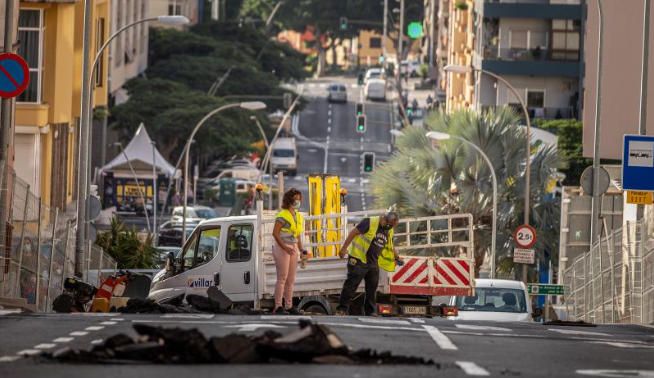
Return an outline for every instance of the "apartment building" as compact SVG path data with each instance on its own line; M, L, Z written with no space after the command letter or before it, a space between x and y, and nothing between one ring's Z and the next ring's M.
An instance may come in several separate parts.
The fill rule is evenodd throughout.
M531 118L579 118L581 105L583 61L584 0L475 0L474 17L477 21L473 64L475 68L491 72L505 78L518 92L528 107ZM519 107L519 101L507 88L489 75L476 74L477 78L474 82L474 105L479 108L508 105Z
M84 6L82 2L48 0L38 1L20 1L18 25L18 52L29 64L30 84L26 91L17 98L15 122L15 170L17 175L28 183L32 191L40 195L45 204L63 208L74 199L75 192L77 151L76 144L81 106L82 48ZM94 56L108 32L110 9L110 0L95 0L92 12L91 55ZM107 56L98 65L94 80L96 86L93 95L95 107L107 105Z
M458 0L456 1L450 1L448 5L448 15L449 19L448 28L447 61L447 65L452 65L471 66L473 61L473 55L475 43L476 31L474 24L475 12L474 14L475 0ZM446 85L446 109L449 111L460 108L471 108L474 104L474 75L471 73L448 73Z
M190 21L189 26L196 24L200 21L200 3L204 0L145 0L148 4L148 16L153 17L164 15L182 15L187 17ZM180 29L186 27L186 25L164 25L153 21L152 26L176 28Z

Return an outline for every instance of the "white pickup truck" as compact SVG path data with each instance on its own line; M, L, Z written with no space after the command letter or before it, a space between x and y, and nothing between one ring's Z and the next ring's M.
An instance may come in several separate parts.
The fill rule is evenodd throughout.
M169 258L168 266L154 277L149 295L154 301L170 298L183 293L205 295L208 287L216 286L234 302L252 305L256 309L272 309L276 272L271 250L274 212L263 212L261 201L257 201L258 215L217 218L201 222L187 241L178 259ZM395 272L381 274L378 292L378 309L381 314L429 315L438 309L431 307L431 295L471 295L474 287L473 260L473 222L470 214L415 218L403 218L396 229L394 241L400 255L404 257L405 264L396 268ZM307 261L305 270L299 267L296 279L294 304L300 309L314 313L333 314L346 274L346 259L334 257L314 257ZM305 217L304 245L314 256L334 254L354 225L364 217L381 214L383 210ZM355 311L362 306L354 305L351 311ZM362 294L356 300L363 301Z

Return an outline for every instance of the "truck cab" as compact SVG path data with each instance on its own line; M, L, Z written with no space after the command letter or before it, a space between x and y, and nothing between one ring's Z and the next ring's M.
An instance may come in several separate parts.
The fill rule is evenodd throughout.
M254 237L256 220L255 216L218 218L200 223L188 239L173 266L161 271L154 277L149 296L155 300L160 300L173 297L183 293L205 295L207 289L211 286L216 286L235 302L253 302L255 293L255 264L256 238Z

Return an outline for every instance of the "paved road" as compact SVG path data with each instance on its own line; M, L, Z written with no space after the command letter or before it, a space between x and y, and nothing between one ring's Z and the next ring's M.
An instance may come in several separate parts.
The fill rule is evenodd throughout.
M369 210L373 205L373 198L369 194L368 175L361 172L361 157L364 152L374 152L378 163L388 159L390 155L390 144L391 140L390 129L392 123L391 102L374 102L364 101L364 112L367 118L367 130L363 135L356 132L355 103L362 100L361 87L357 86L353 78L334 77L311 81L302 84L305 96L309 99L309 103L296 119L294 130L298 143L299 164L297 177L287 177L285 184L286 188L293 186L307 193L306 175L316 173L321 174L326 173L340 176L342 184L349 192L346 200L350 211ZM328 103L326 98L328 85L333 82L344 83L348 89L348 103ZM327 160L325 163L325 150L327 150Z
M230 333L259 334L271 328L284 333L296 328L297 316L229 316L204 314L132 315L113 314L43 315L9 315L0 316L0 377L146 377L179 376L264 377L286 377L290 376L315 377L337 376L342 377L399 377L410 376L419 377L452 376L583 376L654 376L654 328L633 326L563 327L544 326L539 324L514 324L452 321L444 319L418 319L312 316L313 321L330 326L351 348L370 348L432 359L441 366L331 366L305 365L301 366L259 365L160 366L142 365L118 366L68 365L39 361L23 356L66 347L87 349L111 335L122 332L132 334L131 325L138 322L172 327L197 328L209 336L222 335ZM600 370L632 371L605 375L598 375Z

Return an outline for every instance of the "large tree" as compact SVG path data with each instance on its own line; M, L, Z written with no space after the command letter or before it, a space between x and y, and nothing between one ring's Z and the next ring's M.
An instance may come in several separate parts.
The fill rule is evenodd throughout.
M378 207L387 207L395 204L402 213L417 216L463 213L472 213L475 225L475 266L478 271L490 247L492 211L492 191L490 171L486 163L475 150L453 139L434 148L431 141L425 136L425 132L431 130L443 132L463 138L481 148L491 160L498 179L498 229L497 256L500 269L508 273L513 267L512 259L507 258L512 248L511 234L514 229L521 224L524 207L524 173L526 150L524 128L518 126L519 118L511 109L504 108L479 114L462 110L451 114L431 113L426 122L426 128L410 128L403 130L405 134L397 140L397 150L392 157L376 171L372 178L373 189ZM539 236L536 248L541 259L545 251L552 253L558 250L559 205L547 191L548 185L560 162L555 146L533 145L531 157L531 224L535 226Z

